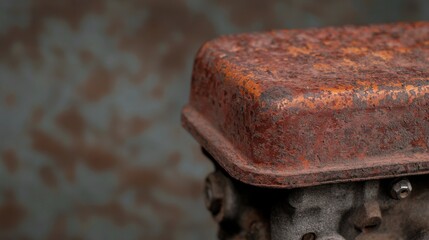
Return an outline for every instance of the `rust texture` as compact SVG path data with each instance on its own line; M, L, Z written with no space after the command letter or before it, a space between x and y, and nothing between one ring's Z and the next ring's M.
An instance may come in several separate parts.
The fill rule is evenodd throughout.
M1 0L0 5L0 150L0 239L43 240L73 239L78 240L189 240L212 239L217 228L205 210L202 192L205 177L213 168L200 152L200 147L181 126L178 116L189 95L189 79L195 54L203 42L222 34L292 27L296 28L406 20L429 19L428 1L424 0L381 0L368 1L354 0L321 1L315 0L211 0L205 1L183 0Z
M299 30L288 30L226 36L211 41L203 45L196 57L193 71L190 101L183 111L182 120L185 127L231 176L248 184L271 187L292 188L330 183L373 179L429 172L429 69L429 23L420 22L358 27L345 27Z

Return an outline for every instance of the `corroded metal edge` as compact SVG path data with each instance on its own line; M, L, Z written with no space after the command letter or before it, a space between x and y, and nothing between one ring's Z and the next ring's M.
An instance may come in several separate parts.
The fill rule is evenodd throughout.
M380 179L403 176L429 174L429 155L424 153L401 153L367 158L367 162L359 167L343 164L339 164L321 169L308 169L293 172L276 169L259 169L246 163L250 162L245 155L239 151L208 121L196 110L191 106L188 105L183 108L181 118L183 127L190 132L193 137L210 153L221 167L234 178L244 183L256 186L278 188L293 188L313 186L331 183L349 182L376 179Z

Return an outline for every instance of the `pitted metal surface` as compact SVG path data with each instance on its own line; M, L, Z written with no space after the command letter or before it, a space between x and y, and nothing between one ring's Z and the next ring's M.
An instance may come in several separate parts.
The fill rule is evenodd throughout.
M357 181L413 174L424 174L429 172L429 22L420 22L358 27L344 27L298 30L286 30L226 36L207 42L200 50L195 60L189 104L183 110L183 124L230 175L248 184L268 187L293 188L337 182Z
M207 156L215 163L216 169L206 180L206 205L219 225L219 239L323 240L416 240L429 238L429 133L429 22L367 26L276 31L225 36L206 43L199 51L195 61L189 102L182 112L183 125L203 147Z

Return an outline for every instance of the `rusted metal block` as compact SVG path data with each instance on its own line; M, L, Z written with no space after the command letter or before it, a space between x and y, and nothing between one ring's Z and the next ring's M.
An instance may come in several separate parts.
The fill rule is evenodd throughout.
M338 182L345 182L429 173L429 23L421 23L297 30L291 30L224 36L204 44L198 53L194 65L190 99L182 114L183 125L231 176L243 182L253 185L283 188L292 188Z

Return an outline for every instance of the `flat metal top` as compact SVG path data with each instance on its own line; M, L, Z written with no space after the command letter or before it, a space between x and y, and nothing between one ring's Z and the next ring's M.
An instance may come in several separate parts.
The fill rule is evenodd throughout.
M288 30L226 36L207 42L197 54L193 72L190 101L183 111L182 118L183 124L200 143L231 176L252 185L289 188L308 186L336 182L354 181L414 174L429 173L429 23L420 23L297 30Z

